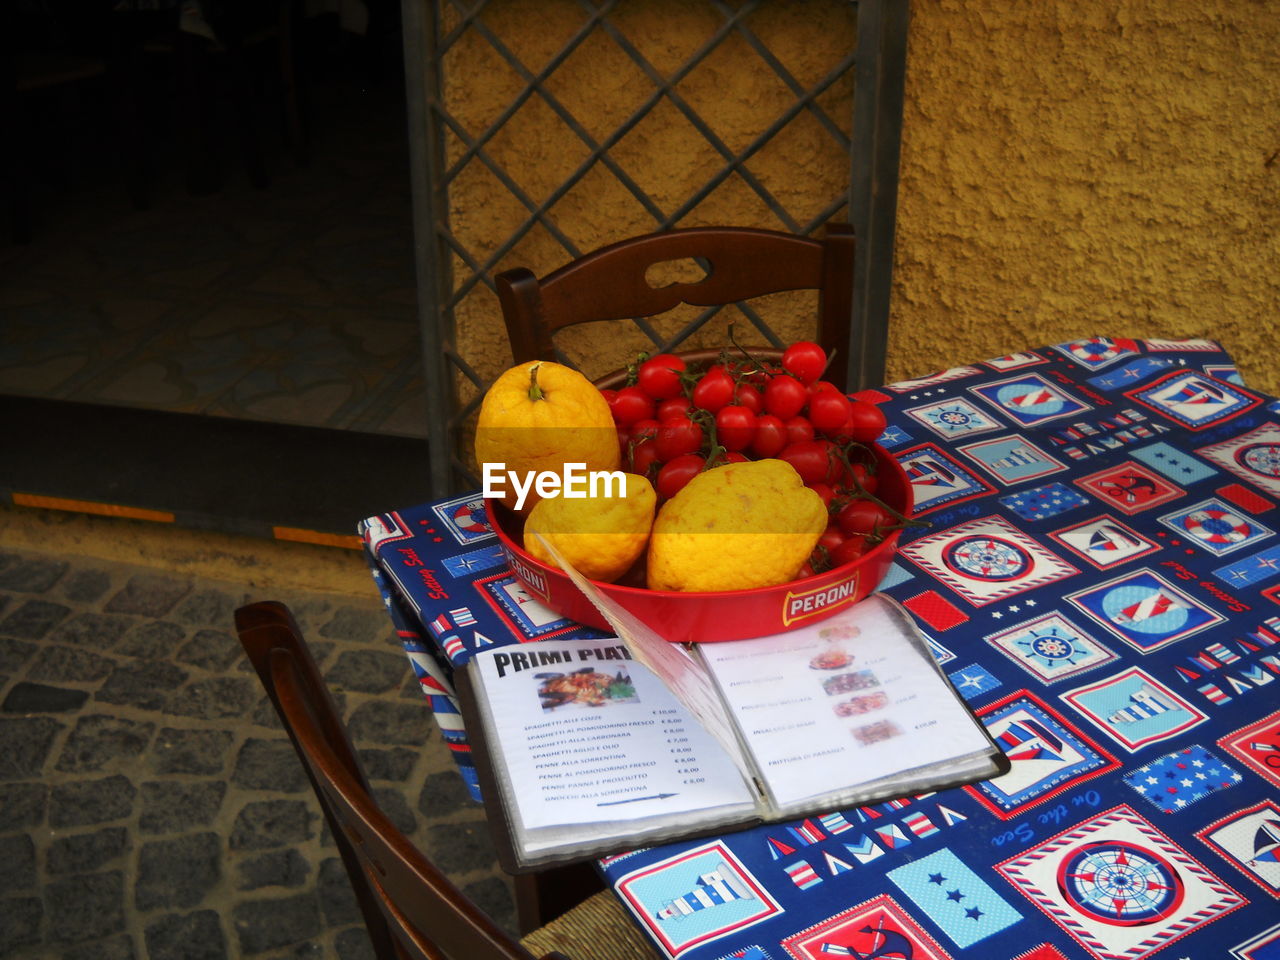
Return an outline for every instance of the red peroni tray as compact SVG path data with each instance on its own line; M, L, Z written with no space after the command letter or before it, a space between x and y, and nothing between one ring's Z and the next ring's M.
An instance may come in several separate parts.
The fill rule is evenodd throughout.
M596 583L600 590L671 642L706 642L738 640L779 633L829 617L874 592L887 572L897 548L898 534L896 530L882 542L851 563L802 579L774 586L735 591L689 593L645 589L621 584ZM514 576L532 596L554 611L577 622L610 631L611 627L562 570L548 566L522 549L522 518L495 501L486 499L486 509L490 523L498 537ZM876 458L877 496L906 516L911 514L914 500L910 484L899 464L878 445L871 445Z

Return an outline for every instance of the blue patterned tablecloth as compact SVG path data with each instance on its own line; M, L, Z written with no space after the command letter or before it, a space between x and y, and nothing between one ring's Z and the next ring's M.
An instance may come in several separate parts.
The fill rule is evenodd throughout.
M1214 342L1091 338L964 366L859 394L881 405L891 425L881 441L907 470L926 529L909 529L882 589L912 612L941 665L1013 761L1009 775L970 786L692 842L649 848L600 861L601 870L661 953L691 960L820 960L824 955L901 960L976 958L1139 960L1159 950L1172 959L1280 960L1280 547L1280 402L1245 387L1228 355ZM422 685L474 791L464 734L449 698L448 671L484 645L598 633L560 618L519 589L484 521L477 495L371 517L361 528L374 571Z

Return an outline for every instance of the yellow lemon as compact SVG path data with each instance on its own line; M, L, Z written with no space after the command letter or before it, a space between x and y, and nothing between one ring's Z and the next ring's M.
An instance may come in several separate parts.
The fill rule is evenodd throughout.
M525 523L524 546L529 553L552 566L559 566L534 533L545 537L566 560L590 579L611 583L625 573L643 552L647 543L654 517L656 494L648 479L635 474L623 474L626 490L615 490L613 496L596 495L579 498L560 496L539 500L529 513Z
M494 382L485 395L478 419L475 446L476 459L486 478L486 493L491 489L510 507L528 510L543 494L532 485L533 477L546 473L563 476L565 463L580 463L589 472L616 470L621 460L617 434L607 402L599 390L578 371L550 361L533 361L508 369ZM517 487L527 484L523 499L518 496Z
M822 497L807 487L791 464L774 459L727 464L699 474L660 509L650 539L648 559L648 586L652 589L687 591L713 591L746 589L784 583L794 579L812 551L829 519Z

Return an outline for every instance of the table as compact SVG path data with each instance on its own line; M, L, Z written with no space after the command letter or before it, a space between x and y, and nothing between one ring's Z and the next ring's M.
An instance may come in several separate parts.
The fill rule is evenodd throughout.
M911 611L940 664L1012 760L1012 771L998 780L723 836L644 849L599 861L600 871L662 954L700 960L844 957L1139 960L1158 950L1173 958L1280 959L1280 509L1280 403L1245 387L1230 357L1214 342L1093 337L959 367L858 394L881 405L891 425L881 440L910 476L925 529L904 530L898 557L881 587ZM511 578L474 494L372 517L360 528L373 569L410 659L473 793L465 735L450 697L449 670L482 646L558 636L599 636L543 608Z

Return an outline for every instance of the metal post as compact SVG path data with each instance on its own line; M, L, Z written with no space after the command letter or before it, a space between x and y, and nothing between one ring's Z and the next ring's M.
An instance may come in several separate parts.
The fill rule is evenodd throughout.
M448 495L452 486L451 457L453 440L448 427L454 400L451 376L445 354L445 344L452 340L451 311L447 310L442 292L450 289L447 258L442 255L439 226L447 223L448 210L443 185L437 174L443 167L443 151L433 113L439 109L442 84L440 64L436 56L437 6L433 0L401 0L410 170L413 205L418 310L427 414L431 498Z
M861 0L858 5L857 41L850 199L850 219L856 235L853 320L846 381L853 390L883 383L892 281L897 188L904 93L909 0Z

